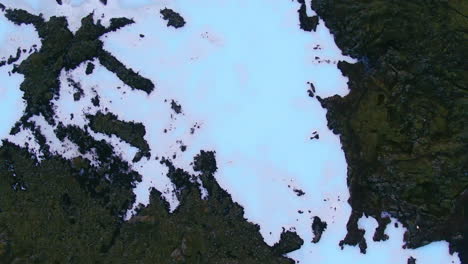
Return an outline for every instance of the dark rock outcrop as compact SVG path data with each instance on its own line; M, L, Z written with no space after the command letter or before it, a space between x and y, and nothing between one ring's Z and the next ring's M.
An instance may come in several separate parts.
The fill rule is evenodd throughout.
M465 44L468 30L468 6L466 1L394 1L376 0L370 1L314 0L312 6L334 35L336 43L345 53L359 60L355 65L340 61L338 67L349 80L350 93L344 97L335 96L319 100L328 111L327 116L329 127L340 136L348 165L348 184L351 196L349 202L353 209L348 225L348 234L342 243L364 246L364 231L357 228L357 219L364 214L372 216L377 219L385 212L401 221L408 230L405 236L406 247L413 248L425 245L433 241L446 240L450 243L451 251L458 251L463 263L468 263L468 220L467 216L468 158L468 135L465 126L467 122L468 68L464 54L468 54L468 48ZM383 226L375 231L374 240L385 240Z
M315 216L312 225L312 232L313 230L314 237L312 241L314 243L318 243L320 240L324 231L325 231L327 227L327 223L326 222L321 220L320 217Z
M315 31L317 26L319 22L319 20L318 16L314 16L310 17L307 14L305 0L298 0L298 1L301 5L299 11L298 9L299 17L300 27L302 30L312 32L310 31ZM306 0L309 1L311 0Z
M178 28L183 27L186 23L183 17L178 13L172 10L172 9L165 8L160 11L160 12L163 17L163 19L168 21L167 24L168 27L173 26L171 27Z
M139 149L139 152L134 156L133 162L137 162L143 157L151 158L150 149L148 142L144 138L146 131L145 127L142 123L130 122L119 120L117 116L111 113L105 114L99 111L96 115L87 115L88 120L90 121L89 125L91 129L97 132L103 133L110 136L114 135L120 138L129 144Z

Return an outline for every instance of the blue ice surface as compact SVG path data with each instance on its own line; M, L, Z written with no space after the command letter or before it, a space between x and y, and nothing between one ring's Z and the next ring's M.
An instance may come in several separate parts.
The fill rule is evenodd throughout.
M175 165L191 172L190 162L201 149L216 151L219 170L216 175L217 180L245 210L245 218L261 226L261 233L268 244L276 243L283 228L296 230L306 243L302 248L288 255L302 263L405 263L409 256L417 257L419 263L459 263L458 257L448 255L447 242L439 242L414 250L401 249L404 228L394 226L395 218L386 231L391 240L377 243L371 240L377 222L371 218L362 218L358 224L367 231L368 253L363 256L356 247L339 248L338 243L346 235L346 223L351 210L347 202L349 195L346 183L346 163L339 139L327 128L326 111L315 98L307 97L308 81L313 83L319 96L347 95L347 80L336 67L337 60L352 60L343 56L335 44L333 37L321 20L316 32L309 33L299 30L297 10L300 6L292 1L251 0L121 1L109 2L105 9L97 0L86 0L81 15L95 10L97 18L104 12L108 19L116 13L134 18L136 23L104 38L105 48L120 60L156 84L156 91L149 95L139 91L133 91L96 61L96 71L90 76L85 76L83 65L69 74L82 83L87 99L78 103L73 101L72 96L62 96L56 103L58 116L64 120L71 112L76 114L75 122L82 127L85 121L80 113L98 110L88 102L95 89L101 97L102 108L106 107L123 119L143 122L147 129L146 137L152 149L152 156L169 157L176 152ZM170 187L164 167L154 159L141 161L133 167L143 175L143 181L135 190L138 202L148 203L148 188L153 186L162 191ZM158 11L166 6L180 13L188 22L182 29L168 28ZM329 224L319 244L312 244L312 217L318 215ZM182 105L183 114L175 116L168 103L173 99ZM179 151L179 139L189 146L184 154ZM320 134L319 140L309 140L315 130ZM300 197L295 194L294 189L302 189L306 194ZM194 124L201 125L194 134L189 133ZM16 111L15 106L5 106L7 111ZM165 193L165 198L170 199L171 193ZM11 78L1 75L4 80ZM11 85L19 86L17 81Z

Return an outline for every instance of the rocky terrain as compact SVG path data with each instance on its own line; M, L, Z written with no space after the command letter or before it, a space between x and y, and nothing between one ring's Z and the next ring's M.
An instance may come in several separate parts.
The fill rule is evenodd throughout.
M349 202L354 210L347 225L348 233L342 244L359 245L364 253L366 246L364 231L358 228L357 221L363 214L375 217L380 224L374 236L375 241L388 239L382 231L389 222L386 218L391 216L399 219L408 230L405 236L406 246L410 248L420 247L434 241L445 240L450 242L452 252L459 252L462 263L468 263L468 154L468 133L466 127L468 108L468 66L466 62L468 25L468 5L466 1L379 1L312 0L312 6L335 36L336 43L343 52L357 59L358 63L352 64L340 62L338 66L349 79L350 94L342 98L338 96L320 100L323 106L328 109L329 127L340 136L348 165L348 184L351 196Z
M305 242L292 230L283 230L279 243L268 247L259 231L259 226L244 219L244 209L219 185L214 176L217 168L215 151L201 151L193 160L193 174L176 167L167 157L151 157L149 144L143 139L147 131L142 123L123 121L114 113L102 112L86 116L89 125L83 128L64 124L57 118L52 101L59 97L60 73L86 64L86 75L94 72L93 60L97 61L131 88L150 94L157 88L151 81L125 65L103 48L100 37L134 23L130 18L113 18L107 27L94 20L92 14L83 18L81 28L72 34L64 17L45 18L19 9L10 9L0 4L8 20L19 25L26 24L35 26L42 43L41 47L19 64L15 64L23 51L19 49L0 65L14 64L14 71L25 76L21 87L27 107L24 114L11 131L12 135L29 128L44 157L39 158L27 149L4 140L0 150L0 263L295 263L283 255L301 247ZM357 59L358 63L339 62L338 67L349 80L350 94L344 97L336 96L324 99L316 96L313 83L308 96L316 97L328 111L329 127L340 136L348 165L348 184L351 195L349 202L353 210L347 226L348 233L340 245L358 245L364 254L367 243L357 221L364 215L373 216L380 223L372 237L376 241L388 240L385 229L392 217L397 218L408 230L405 236L406 247L415 248L440 240L449 240L452 252L458 252L463 263L468 263L468 179L467 132L465 128L467 113L467 55L468 5L462 0L447 1L323 0L312 0L312 6L318 16L307 17L305 0L299 0L298 26L305 31L315 31L322 18L335 36L336 43L344 53ZM97 140L91 135L92 131L116 137L138 149L133 162L143 159L156 158L166 167L180 205L170 214L168 203L156 189L152 189L149 205L139 205L130 220L125 218L135 201L134 187L143 179L105 140ZM50 151L49 143L38 124L30 118L40 114L54 129L53 133L62 142L71 142L78 147L79 157L67 159ZM160 11L168 27L181 28L187 23L179 13L167 8ZM318 243L327 233L327 223L315 216L311 229L314 235L312 243ZM68 80L75 88L74 100L83 100L79 83ZM175 114L183 114L182 106L172 99L171 108ZM92 104L99 107L100 100L98 95L92 99ZM306 195L301 189L293 189L297 196ZM320 139L316 131L311 138ZM203 199L202 190L206 190L207 196ZM416 263L412 257L407 263Z
M107 28L93 21L92 15L83 18L81 28L74 34L68 30L65 17L53 17L48 20L20 9L6 9L5 17L17 24L31 24L38 30L43 46L15 68L17 72L23 74L25 78L21 86L27 106L24 115L11 131L13 135L25 128L31 129L35 141L41 146L42 162L26 149L4 140L0 150L0 263L240 263L295 263L282 255L301 247L303 240L293 232L285 230L280 241L272 247L267 245L260 234L258 226L246 221L242 207L233 201L228 193L219 186L213 175L217 169L215 153L202 151L194 160L194 170L200 175L193 175L173 166L169 160L163 158L160 162L169 168L168 176L176 186L176 193L181 202L175 212L169 213L169 206L158 191L153 188L149 206L139 206L137 214L128 221L124 221L125 215L135 201L133 190L142 177L129 164L116 154L112 146L104 140L95 140L87 129L118 137L139 149L135 159L150 158L148 143L144 140L145 128L142 124L122 121L114 114L101 112L87 116L90 123L85 129L72 125L65 125L57 119L51 101L59 96L59 74L63 69L70 70L97 57L104 67L116 74L123 82L133 88L149 93L155 88L153 83L127 67L102 48L102 42L97 38L134 22L126 18L113 19ZM67 140L77 145L81 156L68 160L49 151L49 145L39 126L29 118L40 114L55 128L54 133L61 142ZM202 199L198 178L208 193L208 198ZM86 72L92 74L93 68L89 62ZM85 155L93 155L97 160L90 161ZM99 97L95 97L92 104L99 105ZM74 96L77 102L82 96ZM80 84L74 83L76 89Z

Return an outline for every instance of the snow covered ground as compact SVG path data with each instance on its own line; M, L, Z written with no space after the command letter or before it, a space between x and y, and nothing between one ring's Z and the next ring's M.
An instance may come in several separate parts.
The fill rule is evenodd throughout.
M346 223L351 211L347 201L349 194L346 184L346 163L339 139L327 127L326 112L315 97L309 97L307 91L313 83L317 96L347 95L347 80L335 66L339 60L354 61L341 54L328 30L321 20L316 32L300 31L297 11L300 5L293 1L253 0L183 0L130 0L110 1L105 7L97 0L64 0L61 7L53 0L3 0L4 5L26 9L34 13L43 13L46 18L55 15L67 16L72 31L79 28L81 17L92 12L106 24L109 18L123 16L133 18L136 23L103 37L104 47L121 61L155 83L157 89L149 95L140 91L133 91L96 61L96 70L89 76L84 74L85 64L70 72L62 72L62 86L60 99L55 102L60 120L67 124L76 124L83 127L87 122L83 115L107 109L123 120L141 122L146 126L146 138L152 150L151 160L144 158L132 167L143 175L143 181L135 190L138 202L148 204L149 188L154 186L161 191L174 210L179 203L171 191L173 187L166 175L167 168L158 162L154 157L169 157L176 166L193 173L190 164L194 155L202 150L215 150L219 169L216 176L220 183L245 210L245 217L250 221L259 224L265 241L271 245L278 241L282 228L295 230L305 241L304 247L288 255L303 263L406 263L409 256L415 257L419 263L459 263L458 257L449 255L447 242L439 242L414 250L402 249L404 228L394 226L395 219L385 232L391 237L387 242L372 242L372 236L377 224L373 218L362 218L359 224L366 229L368 254L360 254L358 248L346 247L342 250L337 244L346 235ZM9 73L11 66L0 67L0 137L21 143L29 131L24 131L13 137L7 135L10 129L25 108L18 88L23 76ZM14 54L18 46L27 48L40 42L32 27L14 25L0 15L0 58ZM67 157L78 155L70 144L59 144L42 117L33 118L53 144L52 150ZM171 8L182 15L188 24L178 29L168 27L158 11L164 7ZM137 150L117 138L95 133L94 137L110 141L129 162ZM329 224L318 245L311 243L313 236L311 225L313 216L318 216ZM66 83L67 76L82 84L84 98L76 103ZM182 106L182 114L176 114L171 108L172 99ZM97 93L101 98L101 105L95 108L90 101ZM181 144L187 146L187 151L180 151ZM311 140L317 133L320 138ZM298 195L299 190L306 194Z
M13 67L12 65L7 65L0 68L0 139L2 139L9 134L11 128L18 119L22 116L22 112L25 108L25 104L22 100L22 93L19 89L19 86L24 79L22 75L14 74L10 73ZM41 43L37 34L33 26L25 26L19 27L10 22L2 15L0 15L0 61L6 61L11 56L15 57L17 53L17 48L26 49L27 53L22 53L20 59L15 63L19 63L27 57L32 46L36 44L39 49Z

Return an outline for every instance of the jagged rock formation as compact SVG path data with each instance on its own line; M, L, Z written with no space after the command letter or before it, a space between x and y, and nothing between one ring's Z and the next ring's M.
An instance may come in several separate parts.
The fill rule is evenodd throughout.
M183 27L186 23L183 17L178 13L172 10L172 9L165 8L160 11L160 12L163 17L164 20L167 20L167 26L169 27L171 26L177 29L178 28Z

